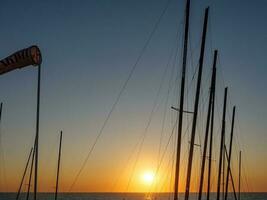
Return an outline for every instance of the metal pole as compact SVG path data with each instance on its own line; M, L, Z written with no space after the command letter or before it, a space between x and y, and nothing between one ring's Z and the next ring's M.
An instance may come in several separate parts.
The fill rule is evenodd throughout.
M224 97L223 114L222 121L221 138L220 150L219 163L218 177L217 188L217 198L215 199L219 200L220 198L220 192L221 176L222 160L224 144L225 130L225 118L226 112L227 96L227 92L228 88L227 87L225 88Z
M241 189L241 183L240 185L241 181L241 150L239 153L239 168L238 183L238 200L240 200L240 190L241 192L240 187Z
M61 151L62 137L62 130L60 133L60 141L59 145L58 160L57 175L56 184L55 199L56 200L57 200L58 189L59 175L60 167L61 155Z
M32 174L34 161L35 153L35 149L33 152L31 163L30 174L28 183L28 187L27 191L26 200L30 199L29 198L29 195L31 186ZM35 142L34 144L34 150L35 148Z
M25 168L23 174L19 188L17 193L16 200L20 199L19 198L19 197L21 190L24 180L28 167L29 162L32 154L33 148L31 148L30 154L29 154Z
M205 14L204 21L202 36L201 49L200 54L199 65L198 78L197 82L196 95L194 107L194 114L192 128L191 136L191 140L189 154L187 172L186 187L185 196L185 200L188 200L189 198L190 186L191 174L193 158L194 148L195 136L197 120L198 110L199 98L200 94L200 90L202 75L203 64L205 48L206 36L207 29L208 15L209 11L209 7L208 6L205 10Z
M183 120L183 115L184 97L185 79L186 71L187 55L187 51L189 27L190 7L190 0L186 0L185 20L184 38L183 57L182 76L181 83L180 98L180 102L179 111L177 117L179 114L178 131L177 144L176 163L175 176L174 195L174 200L178 200L179 180L180 165L181 145L182 130Z
M1 101L0 108L0 121L1 123L2 115L2 111L3 103Z
M199 193L198 200L201 200L202 198L202 193L204 177L205 166L206 158L207 145L208 141L209 134L209 130L211 115L211 109L213 101L213 95L215 87L216 66L217 54L217 49L214 53L214 58L212 76L210 86L209 102L208 109L206 125L204 142L204 146L202 158L201 171L199 189Z
M3 104L1 101L0 108L0 124L1 126L2 114L2 110ZM2 135L0 131L0 146L2 142ZM0 153L1 153L1 152L0 151Z
M222 199L224 199L224 190L225 186L224 188L225 182L225 148L223 148L222 152L223 150L222 156L223 154L222 163ZM223 144L224 146L225 144L225 137L224 135Z
M39 126L40 104L40 92L41 74L41 65L39 65L38 68L38 77L37 94L37 103L36 120L36 134L35 143L36 141L35 150L35 168L34 185L34 200L37 200L38 180L38 157L39 151L38 147L39 139Z
M211 118L210 135L209 153L209 157L208 174L207 192L207 200L209 200L210 196L210 188L211 172L212 154L213 135L214 120L214 116L215 100L216 82L216 71L217 55L217 51L218 53L217 49L214 53L214 61L213 66L215 66L214 69L215 77L213 93L212 100L212 105Z
M231 169L230 167L229 173L230 171L230 176L232 184L234 196L235 200L237 200L236 192L235 188L234 181ZM226 148L226 146L224 146L225 150L225 153L228 164L229 162L229 158Z
M230 171L231 158L232 150L232 144L233 136L234 128L235 116L235 112L236 108L234 105L233 110L232 120L231 131L230 141L229 154L229 158L227 172L226 177L226 181L225 196L225 200L227 200L228 190L229 175Z

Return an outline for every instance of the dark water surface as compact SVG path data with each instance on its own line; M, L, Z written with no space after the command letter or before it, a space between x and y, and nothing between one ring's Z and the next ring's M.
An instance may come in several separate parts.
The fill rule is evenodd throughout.
M165 193L148 195L143 193L59 193L58 196L58 200L169 200L173 199L173 195L169 193ZM241 196L241 200L267 200L267 193L242 193ZM0 200L15 200L16 198L16 194L14 193L0 193ZM54 194L52 193L38 193L38 200L53 200L54 198ZM190 200L196 200L197 198L197 194L193 193L191 193L190 198ZM22 200L26 200L26 198L25 194L21 194L20 198L18 199ZM234 196L230 192L228 200L234 200ZM212 192L211 196L211 200L215 200L216 194ZM184 195L180 194L179 196L183 199ZM206 199L205 194L202 199L204 200ZM33 200L32 195L30 199L31 200Z

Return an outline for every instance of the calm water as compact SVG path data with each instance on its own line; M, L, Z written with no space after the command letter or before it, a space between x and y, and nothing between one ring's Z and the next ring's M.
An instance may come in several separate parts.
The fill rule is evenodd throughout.
M145 195L147 194L139 193L124 194L122 193L60 193L58 196L58 200L167 200L172 199L172 195L168 193L160 194L149 196ZM267 200L267 193L242 193L241 198L241 200ZM14 193L0 193L0 200L12 200L16 199L16 194ZM52 193L41 193L39 194L38 195L38 200L53 200L54 198L54 194ZM191 200L195 200L197 199L197 195L195 194L191 194L190 199ZM228 200L234 200L233 194L229 194L229 196ZM25 194L21 194L20 198L18 199L25 200ZM211 200L215 200L215 194L214 192L211 196ZM183 199L183 193L179 196ZM202 199L205 200L205 194ZM30 200L32 199L31 197Z

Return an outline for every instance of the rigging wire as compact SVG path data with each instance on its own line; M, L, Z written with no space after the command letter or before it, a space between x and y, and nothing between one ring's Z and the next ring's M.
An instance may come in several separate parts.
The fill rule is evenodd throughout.
M234 142L236 142L239 149L242 149L240 143L239 139L239 135L241 131L241 130L238 117L236 117L237 124L237 128L235 128L240 130L236 130L237 134L235 134L234 139L235 137ZM219 67L217 67L220 71L222 73L217 73L221 75L222 81L222 85L224 88L225 84L226 86L222 69L222 66L220 60L220 55L219 53L218 59L218 63ZM211 26L212 23L210 19L209 21L209 28L210 38L209 36L210 44L211 51L212 53L213 45L213 38ZM247 179L245 180L248 190L249 191L253 191L249 189L249 185L248 182L249 182L247 178L246 170L243 169L243 170L245 177L244 179ZM227 108L227 112L228 120L231 121L231 119L229 109L229 105ZM220 118L219 115L218 111L219 109L218 102L216 101L215 100L217 109L217 115L218 119ZM229 95L228 95L229 97L228 98L229 104L232 108L233 105L231 101L231 96ZM216 153L213 155L216 156ZM243 164L242 167L243 168L244 168ZM216 135L214 135L215 137L216 137ZM236 145L235 148L236 150ZM243 157L245 157L244 155ZM217 94L216 95L217 97ZM246 161L246 158L245 159Z
M174 48L175 49L174 54L175 55L174 60L173 66L171 72L171 77L169 81L168 87L167 96L164 109L163 120L161 130L160 138L160 142L158 154L158 158L160 157L162 141L164 129L164 126L166 118L166 114L169 98L170 92L172 89L171 80L172 82L172 75L174 74L175 68L176 64L175 66L178 50L178 44L181 39L182 39L181 35L182 37L181 31L179 31L183 24L183 21L181 21L177 29L176 38L177 42L176 40ZM176 49L175 47L176 45ZM168 64L170 64L169 62ZM171 60L171 57L170 58ZM176 79L177 81L177 78Z
M172 132L170 136L164 151L161 159L159 163L158 164L157 170L156 173L157 176L160 167L163 161L164 155L166 153L168 145L169 145L170 141L171 137L172 139L173 132L175 128L175 126L172 130ZM190 126L190 122L189 124L188 122L187 127L182 137L182 141L188 131ZM188 92L191 88L192 84L194 80L194 74L190 82ZM185 160L186 157L185 156L187 154L184 154L183 160ZM203 103L207 101L203 101L201 104L203 106L202 104L205 104ZM196 69L194 73L195 74L197 69ZM177 78L176 79L177 81ZM191 120L192 122L192 119ZM177 121L176 122L177 124Z
M169 85L167 93L167 97L165 102L164 111L163 119L161 129L159 151L158 150L157 167L160 163L161 149L163 137L164 127L165 125L166 115L168 103L170 91L172 90L172 84L171 86L172 79L172 75L169 81L169 84L167 85ZM178 47L178 45L176 45L176 49L175 54L174 61L172 69L172 71L171 75L175 74L174 73L174 70L176 65L175 65L177 57ZM180 38L178 33L179 28L178 27L177 34L177 39ZM174 162L174 159L172 159L172 162ZM175 80L177 81L177 76ZM179 24L182 25L182 24L183 23ZM172 166L173 168L173 163ZM177 85L176 83L175 85ZM171 171L172 173L172 170ZM172 178L172 175L171 176Z
M238 138L238 135L241 135L241 129L239 121L238 114L236 118L237 124L237 131L236 129L237 134L235 134L236 139L237 137L237 142L240 150L241 148L243 152L242 158L243 156L243 163L247 163L246 153L245 148L242 148L240 144L240 142ZM253 191L250 186L251 180L250 182L248 176L247 172L247 168L246 168L242 165L243 176L243 180L245 180L246 188L247 186L247 191L249 192ZM221 76L223 84L224 85L225 85L225 81L223 72L221 69ZM218 62L221 67L222 65L221 60L219 55L218 57ZM232 106L231 96L229 94L229 104ZM228 110L228 116L229 120L231 118ZM223 67L218 68L220 69ZM243 141L242 143L244 144Z
M159 108L155 107L157 106L158 99L166 78L167 73L170 66L171 58L172 58L174 54L174 49L175 49L174 47L171 51L171 53L167 61L167 63L164 69L164 71L160 81L159 87L157 92L156 97L153 104L152 109L150 113L148 121L146 125L144 133L141 135L144 136L148 130L149 127L152 121L153 115L156 111ZM165 104L165 108L163 120L164 121L161 130L161 138L163 134L165 120L166 116L166 107L168 102L170 90L170 82L171 82L174 69L174 66L173 66L170 73L171 77L169 83L169 87L167 92L167 96ZM138 146L139 142L139 140L133 149L132 153L128 160L127 163L129 163L130 159L133 155L133 154ZM142 136L140 146L142 145L142 141L143 137ZM139 156L137 154L137 160ZM160 152L159 153L160 155Z
M103 132L105 127L109 120L120 99L128 84L128 83L133 75L135 70L137 67L140 61L150 42L160 23L168 8L171 1L172 0L168 0L162 12L156 22L145 44L141 50L139 55L138 56L136 61L132 67L129 74L128 75L117 97L105 119L102 126L95 139L93 144L90 148L88 153L82 165L74 179L74 180L70 187L69 191L71 191L79 178L81 173L85 167L89 159L89 158L93 151L99 139Z

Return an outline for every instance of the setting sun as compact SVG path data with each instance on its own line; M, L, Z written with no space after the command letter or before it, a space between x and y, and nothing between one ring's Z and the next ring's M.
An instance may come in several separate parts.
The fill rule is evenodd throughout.
M144 183L149 185L152 184L153 180L154 182L154 173L151 171L147 171L145 172L144 172L142 176L142 180Z

